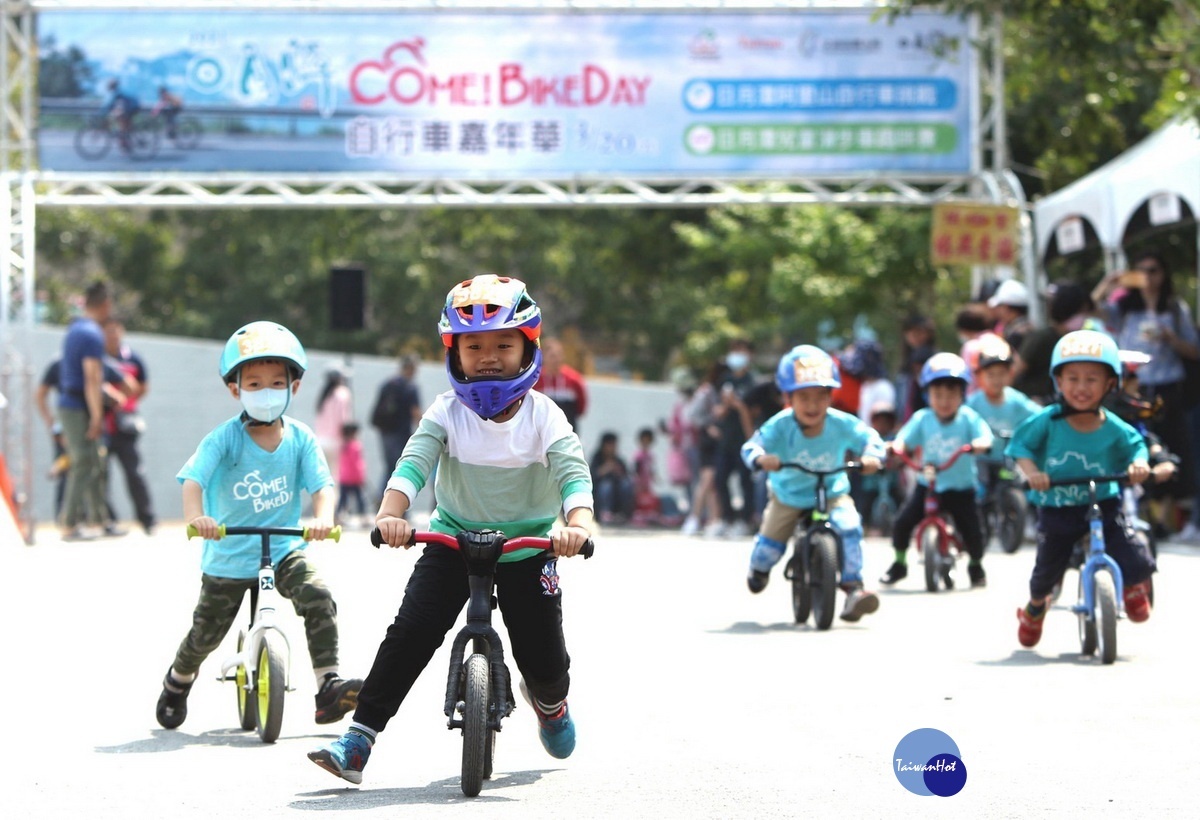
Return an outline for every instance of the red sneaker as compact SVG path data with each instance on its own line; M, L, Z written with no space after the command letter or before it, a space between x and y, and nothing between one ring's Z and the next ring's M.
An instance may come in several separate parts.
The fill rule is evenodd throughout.
M1018 639L1021 645L1030 648L1036 646L1042 634L1046 610L1036 617L1030 615L1024 606L1016 610L1019 623L1018 634Z
M1127 617L1133 622L1145 622L1150 616L1152 607L1149 599L1150 581L1146 581L1126 587L1124 591L1124 604Z

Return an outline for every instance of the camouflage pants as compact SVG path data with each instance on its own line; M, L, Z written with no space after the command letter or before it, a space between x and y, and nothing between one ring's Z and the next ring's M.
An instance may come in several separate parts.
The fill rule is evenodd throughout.
M338 666L338 636L335 603L329 590L308 561L303 551L298 550L289 554L276 568L276 587L282 596L292 602L295 612L304 619L307 642L313 669ZM203 574L199 599L194 610L192 627L180 645L172 666L181 676L197 673L201 664L222 642L235 620L246 592L257 586L257 579L228 579Z

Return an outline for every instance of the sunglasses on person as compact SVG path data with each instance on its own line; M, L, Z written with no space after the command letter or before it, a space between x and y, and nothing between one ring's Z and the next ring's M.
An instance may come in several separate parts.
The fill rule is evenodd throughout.
M1135 271L1147 274L1155 274L1162 273L1163 269L1157 265L1141 265L1134 268Z

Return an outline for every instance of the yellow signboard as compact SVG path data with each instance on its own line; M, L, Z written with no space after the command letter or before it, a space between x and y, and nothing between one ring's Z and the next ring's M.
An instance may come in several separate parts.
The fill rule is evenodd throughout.
M931 239L931 256L934 264L993 265L1012 265L1016 263L1019 238L1019 210L1014 207L951 203L934 205Z

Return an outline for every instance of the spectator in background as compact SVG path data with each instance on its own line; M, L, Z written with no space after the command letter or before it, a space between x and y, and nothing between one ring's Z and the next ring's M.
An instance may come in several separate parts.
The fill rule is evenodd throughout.
M959 355L966 363L971 374L975 372L981 349L987 346L994 340L999 340L998 336L992 332L993 323L991 322L986 306L969 303L956 314L955 326L961 345ZM973 380L968 385L967 394L972 393L978 389Z
M364 493L366 474L366 467L363 447L359 434L360 426L353 421L343 425L341 457L336 467L338 472L339 496L334 518L341 524L343 520L343 513L349 513L350 501L354 501L356 513L360 522L366 519L367 509Z
M740 456L741 446L755 431L746 401L747 397L759 380L751 368L752 345L745 339L735 339L730 342L725 360L727 370L720 383L717 403L713 411L720 434L716 460L716 488L722 511L723 531L710 533L734 537L749 535L754 529L754 481L750 470ZM740 508L734 508L730 484L730 478L737 478L742 501Z
M69 466L69 458L66 454L66 448L61 426L51 409L50 402L50 393L58 389L59 379L60 359L55 359L47 367L43 373L36 392L36 404L40 415L52 440L53 452L53 459L49 477L55 481L55 513L56 519L61 513L62 505Z
M97 532L84 528L84 523L100 527L109 535L126 534L110 522L106 524L104 452L103 447L105 338L102 325L112 313L111 294L105 282L96 282L86 290L84 302L84 315L70 324L63 341L59 380L58 411L70 464L60 523L64 541L87 540L96 536Z
M618 438L615 432L607 431L602 434L599 444L592 456L590 463L596 514L601 523L618 524L629 522L634 508L634 485L628 468L618 451Z
M896 401L896 391L894 383L889 379L882 349L878 342L873 340L861 340L853 344L842 360L842 379L848 371L860 381L858 408L857 416L870 424L872 409L885 403L894 409Z
M421 419L422 411L418 390L414 381L417 367L417 357L404 354L399 361L399 373L381 385L372 413L371 423L379 432L381 438L385 470L380 491L381 495L414 429Z
M703 530L707 536L717 536L723 530L720 503L716 488L716 462L720 439L720 431L715 415L715 409L719 400L718 386L724 374L723 362L717 361L712 363L699 384L687 408L687 414L696 433L696 478L688 516L684 520L681 531L685 535L694 535Z
M141 356L125 343L125 326L119 318L110 316L104 325L106 351L109 363L120 373L124 383L122 399L109 412L110 424L106 470L108 476L107 463L115 457L120 464L137 519L147 534L152 534L157 523L138 444L145 425L139 410L139 402L148 392L148 372ZM106 489L112 488L106 477ZM111 514L112 506L109 502L107 506Z
M898 389L902 399L899 422L904 423L917 410L927 406L918 383L918 378L924 364L936 350L936 333L933 321L919 314L912 314L902 324L902 345L901 368Z
M565 353L562 341L555 337L544 337L541 344L543 365L538 380L532 388L548 396L562 409L573 428L578 432L578 419L586 413L588 396L584 380L580 372L565 363Z
M330 365L326 371L326 380L317 402L317 412L313 427L313 431L324 454L331 471L336 474L343 442L343 430L345 425L354 421L353 400L352 392L348 384L348 372L336 365Z
M1051 284L1047 291L1049 326L1036 329L1027 334L1014 359L1011 386L1040 404L1047 405L1054 401L1056 388L1050 373L1050 364L1053 351L1058 340L1070 330L1105 329L1092 318L1093 302L1084 288L1070 280L1062 280Z
M1019 349L1026 335L1034 329L1028 317L1029 299L1028 290L1024 284L1014 278L1002 281L995 292L986 302L991 309L996 322L993 331L1004 339L1014 351Z
M697 431L688 411L697 386L695 378L687 368L678 368L671 377L678 394L669 419L660 422L660 429L669 436L669 446L666 465L667 478L671 485L681 491L687 503L689 512L693 511L693 486L699 469L699 458L697 450Z

